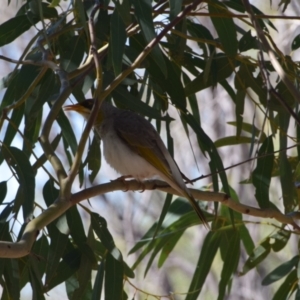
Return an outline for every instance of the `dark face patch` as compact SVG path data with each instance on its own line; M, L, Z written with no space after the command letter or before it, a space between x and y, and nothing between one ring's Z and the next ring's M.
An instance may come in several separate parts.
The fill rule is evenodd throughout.
M91 111L93 107L94 103L94 100L90 99L87 99L87 100L80 103L79 104L87 109Z

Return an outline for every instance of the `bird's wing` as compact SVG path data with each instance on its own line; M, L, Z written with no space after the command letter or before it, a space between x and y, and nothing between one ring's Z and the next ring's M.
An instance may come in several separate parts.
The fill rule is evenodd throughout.
M159 135L151 124L147 120L140 116L136 114L129 111L123 111L120 116L114 120L114 128L118 135L133 151L137 153L158 170L165 176L172 180L172 175L173 171L168 158L166 157L166 153L171 159L174 165L175 164L168 151L162 141Z

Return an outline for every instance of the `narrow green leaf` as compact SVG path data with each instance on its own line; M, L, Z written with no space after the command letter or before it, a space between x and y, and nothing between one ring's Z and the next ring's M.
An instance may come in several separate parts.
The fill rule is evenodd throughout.
M275 252L278 252L284 248L288 242L291 235L291 233L287 231L283 230L279 230L274 234L269 237L275 240L275 242L270 246L272 246L272 250Z
M234 230L232 230L231 237L229 241L227 246L227 250L226 254L224 258L224 263L221 274L221 279L219 283L219 288L218 299L220 300L224 298L226 290L227 285L229 285L232 277L237 268L240 255L240 236L238 231Z
M183 234L184 233L183 231L181 232L176 233L178 234L174 234L172 238L168 240L168 242L163 246L158 262L158 267L160 268L164 263L169 256L179 240Z
M256 137L261 136L260 142L262 142L267 138L266 134L259 129L255 126L252 124L243 122L242 125L242 130L251 134L252 135L253 133ZM234 126L237 126L237 123L235 122L228 122L226 123Z
M141 248L150 241L152 240L152 238L156 231L157 227L156 223L155 225L154 223L150 228L144 235L129 252L129 254L135 253L135 252Z
M106 220L99 215L95 213L91 213L91 223L92 227L96 234L98 236L102 243L114 258L115 259L120 261L121 262L123 261L121 252L119 250L116 246L114 242L113 238L107 227L107 223Z
M122 65L123 55L125 47L125 43L127 38L125 25L117 9L115 9L113 13L111 18L110 35L110 51L112 59L112 63L114 71L115 76L119 75L121 73L122 69Z
M192 94L188 96L189 103L192 111L192 115L193 115L195 119L198 124L201 124L200 115L197 98L195 94ZM183 72L183 78L184 84L185 86L191 81L189 77L186 73Z
M124 273L122 261L116 260L113 256L108 253L105 264L105 300L119 299L121 300L123 299L122 294L123 296L123 281Z
M89 35L88 24L84 7L83 2L84 1L79 0L75 0L73 4L74 4L74 14L76 22L80 28L83 27L84 32L87 38Z
M13 41L19 36L26 31L30 29L31 26L35 25L39 20L40 19L32 16L31 20L30 21L26 15L21 15L10 19L0 25L0 47L7 44L11 43ZM31 22L34 21L34 23Z
M300 298L300 290L298 285L296 292L295 299L295 300L299 300Z
M42 154L36 161L32 166L35 172L37 172L37 170L47 162L47 158L45 154ZM51 143L53 150L57 150L56 149L59 143L62 136L63 135L59 134L58 133Z
M166 66L167 70L168 77L165 76L161 69L157 68L155 59L150 55L145 61L147 71L148 71L151 77L151 81L155 83L151 86L154 91L153 94L156 100L162 103L162 105L166 108L168 100L165 93L169 95L173 104L179 109L186 112L186 97L183 85L181 80L180 73L180 68L176 64L172 62L168 59L164 57L164 65ZM130 45L139 53L143 50L146 45L144 40L141 35L136 35L130 38ZM156 84L159 88L155 88ZM159 95L156 94L159 93Z
M233 73L233 69L232 65L228 59L224 54L225 53L219 53L214 56L214 58L212 62L212 68L208 77L206 81L204 79L204 72L203 72L187 85L186 84L185 90L185 94L188 96L204 89L211 86L215 86L218 82L222 81L228 77Z
M18 100L23 97L25 92L27 91L29 86L34 82L41 71L41 67L36 66L32 65L23 65L20 70L17 77L16 78L17 82L16 83L17 89L15 93L16 100ZM36 53L26 56L26 59L31 60L38 60L42 59L41 54L42 53Z
M9 295L9 299L20 299L20 282L18 266L18 261L15 259L6 259L5 262L5 268L3 274L4 281Z
M60 261L57 269L56 270L55 276L52 277L48 284L44 287L45 291L46 292L50 290L60 284L64 282L69 278L78 270L80 266L81 254L79 250L74 248L72 250L71 245L69 246L70 250L63 256L63 260Z
M178 201L174 201L170 207L170 212L181 215L179 219L178 218L168 226L162 230L157 234L156 231L154 232L157 228L156 224L154 224L140 242L137 243L135 247L131 249L129 253L136 251L143 246L147 245L141 253L132 267L134 270L140 262L145 258L145 256L153 250L154 251L149 260L153 260L156 255L162 248L166 243L176 235L185 231L189 227L195 225L199 225L199 219L196 213L186 201ZM176 205L172 205L175 203L176 202Z
M289 297L288 296L292 294L292 292L296 290L298 287L297 281L298 281L297 277L297 273L296 270L293 270L286 278L279 288L276 292L272 300L276 300L289 299Z
M31 116L34 117L42 110L44 104L55 95L58 95L59 93L60 84L59 83L56 79L55 75L52 71L48 70L43 77L40 83L40 88L38 89L38 93L36 97L35 96L35 100L30 108L27 113Z
M76 276L73 274L72 276L67 279L65 283L66 289L67 294L69 299L76 299L76 297L74 297L74 292L81 287Z
M17 176L17 180L19 181L19 191L23 198L22 203L24 219L27 220L31 218L33 211L34 202L35 196L35 173L28 159L24 153L20 149L13 147L9 147L3 144L1 149L3 156L7 162L15 171Z
M165 236L167 237L160 238L153 240L148 245L141 254L132 267L133 270L138 264L140 262L145 258L146 254L150 253L151 250L154 250L153 251L147 263L144 274L144 276L145 278L147 274L152 265L153 261L158 253L162 248L164 244L168 242L168 241L171 237L169 236Z
M236 99L235 113L236 115L236 130L237 128L236 134L237 138L239 138L241 134L243 121L244 107L245 102L246 90L244 89L242 90L237 90Z
M4 223L8 218L11 214L13 210L14 206L14 200L8 203L2 204L7 206L1 211L0 216L0 223ZM2 207L3 209L3 206Z
M228 137L221 138L214 142L216 148L227 146L234 145L248 144L252 142L252 138L251 137L239 136L240 137L234 136L226 136Z
M270 240L268 237L267 239L255 248L247 260L243 268L241 275L244 275L248 272L255 267L267 257L270 252L271 248Z
M52 181L50 178L45 184L43 188L43 197L47 206L50 206L56 200L59 195L59 190L55 188L53 179Z
M261 103L266 104L267 95L260 78L262 77L260 76L256 78L255 79L254 74L256 71L256 67L252 65L242 64L241 65L234 79L235 87L238 90L244 90L249 87L251 87L254 92L259 96Z
M68 33L65 34L61 35L60 35L58 39L58 45L60 56L60 62L61 66L65 71L70 72L75 70L78 68L84 57L85 53L86 42L82 36L83 35L78 35L74 36Z
M204 154L208 153L209 156L211 160L210 163L214 165L213 166L212 173L214 173L218 170L219 171L221 171L219 175L222 183L224 191L229 195L230 195L230 190L225 172L223 172L224 168L222 161L214 144L212 141L196 121L192 115L190 114L181 114L181 118L190 125L192 129L193 129L197 136L198 143L201 149Z
M61 128L63 136L67 142L70 147L72 151L73 155L75 155L77 151L77 141L71 125L68 119L62 111L61 110L56 120Z
M162 208L160 216L156 224L156 229L154 234L154 238L161 228L161 227L166 216L169 210L172 200L173 196L171 194L167 194L164 203L163 208Z
M248 255L250 256L253 251L255 247L254 243L251 236L250 235L248 230L246 226L244 225L239 227L241 240L242 241Z
M216 232L209 232L205 238L202 248L192 280L185 300L197 300L199 295L201 291L206 278L210 270L211 266L216 254L219 247L220 241L220 233Z
M132 17L130 11L131 5L130 0L113 0L114 3L125 25L128 26L132 23Z
M262 285L269 285L279 280L283 277L284 277L289 273L290 273L292 269L298 265L299 261L299 256L297 255L288 261L282 264L277 267L266 276L262 281Z
M0 104L1 112L2 114L2 109L9 105L10 105L15 101L17 92L18 82L18 78L20 73L19 69L10 80L9 84L7 88L3 98Z
M49 244L48 239L46 235L42 235L34 244L31 251L33 254L31 260L35 260L35 267L37 268L36 272L39 276L40 281L45 273L45 271L47 263L47 258L49 250Z
M138 98L132 95L125 87L121 86L118 86L112 93L112 95L114 99L120 108L124 108L129 109L138 113L139 113L144 116L155 119L164 119L161 115L160 111L146 104ZM124 103L126 103L126 107L125 108Z
M100 141L98 136L94 135L93 138L92 143L89 145L87 157L88 170L92 172L89 175L89 179L91 183L93 182L100 169L101 165L101 158L100 145Z
M37 300L41 299L41 300L45 299L43 291L43 284L42 279L43 273L42 275L39 271L39 264L37 260L31 256L30 258L29 256L29 262L30 266L29 271L29 275L31 287L33 294L32 299Z
M238 46L240 52L249 51L247 50L254 49L259 49L258 44L258 42L257 37L253 37L251 33L251 30L250 30L244 34L239 41L239 45Z
M234 90L228 82L228 81L224 79L219 82L220 84L226 91L233 101L235 105L236 99L236 95Z
M105 263L106 262L102 261L101 262L98 267L97 272L96 278L95 280L93 289L92 300L97 300L101 299L101 296L104 279Z
M235 56L237 52L238 48L238 44L237 37L236 28L232 18L218 18L210 17L218 34L220 40L223 46L225 52L230 56ZM231 14L228 10L225 5L219 2L212 2L214 3L208 5L210 15L211 14Z
M85 232L83 224L82 219L76 206L71 207L66 213L68 225L70 229L72 229L70 233L75 243L79 246L82 244L86 243L87 238Z
M80 266L77 275L79 286L78 288L74 289L73 295L72 299L76 300L77 298L78 300L85 299L90 299L90 297L92 293L91 282L92 268L93 264L92 263L92 259L86 255L83 255L81 259Z
M0 184L0 203L1 205L4 200L6 196L7 192L7 181L1 181Z
M170 17L169 15L170 21L171 21L180 13L182 4L182 0L171 0L169 1L170 5Z
M151 0L132 0L131 2L135 9L135 15L143 33L145 39L148 44L151 41L156 38L152 16L152 11ZM164 58L161 50L157 44L152 51L150 55L152 56L156 66L161 70L165 77L170 74L167 71L167 70Z
M261 29L266 30L268 33L268 30L265 24L269 25L270 27L276 31L278 31L272 22L267 18L262 18L264 19L258 19L259 24L260 22ZM258 15L264 15L264 13L255 6L253 5L251 5L251 7L254 13Z
M158 238L154 240L153 241L153 251L149 259L145 269L144 276L146 276L149 270L152 265L155 258L159 251L165 247L170 244L170 252L174 248L179 239L182 236L183 232L182 230L181 232L171 233L164 235L164 233ZM160 262L162 265L169 253L167 255L166 251L168 251L166 247L165 250ZM161 266L160 263L159 266Z
M28 12L32 13L33 16L39 18L40 20L47 19L54 19L58 17L58 14L56 9L52 7L49 6L48 3L42 2L38 3L37 1L33 1L29 2L29 7L26 7L24 13L26 14ZM19 15L21 12L22 8L21 8L18 13ZM30 21L32 18L30 15L29 17ZM26 10L30 7L30 11Z
M52 0L50 4L49 3L49 7L54 7L59 6L60 0Z
M221 206L220 211L220 215L223 216L228 219L234 217L234 219L241 222L243 218L242 214L239 212L230 210L225 206ZM231 200L237 203L241 203L240 202L239 198L235 190L230 186L229 185L230 191ZM235 231L232 233L235 234ZM234 221L232 218L232 222ZM232 216L231 214L232 211Z
M204 41L198 41L198 44L200 48L204 51L204 57L208 56L206 47L207 48L208 47L210 51L210 55L212 55L213 54L215 50L215 46L211 44L207 43L205 43L206 40L215 43L215 41L212 35L208 29L204 26L200 24L195 23L190 20L187 20L187 28L189 32L192 36L200 39Z
M282 194L284 206L286 211L292 211L296 203L294 201L296 193L293 182L293 171L287 156L287 149L279 152L279 173L281 186L282 190ZM280 111L278 115L279 117L280 135L279 139L280 145L280 149L286 149L288 145L288 138L286 134L285 134L288 130L290 119L290 114L284 111Z
M229 7L237 11L244 13L245 11L245 7L242 1L240 0L232 0L228 1L225 1L224 4ZM265 24L265 23L267 24L275 30L277 31L275 27L271 21L266 17L266 18L261 19L257 19L258 22L261 28L262 29L267 31L268 32L266 27ZM262 12L253 5L251 5L251 8L255 14L260 15L264 15Z
M255 196L260 207L263 208L267 208L270 206L269 195L269 190L274 160L274 153L273 155L274 150L273 145L272 136L269 136L264 142L260 148L258 153L258 157L263 156L257 159L257 166L253 172L252 177L253 184L256 189ZM264 156L266 154L270 155Z
M47 287L58 275L58 271L57 270L62 257L66 250L68 239L68 235L63 234L56 228L55 224L51 223L47 228L49 234L50 240L50 245L48 249L47 263L45 273L46 271L46 273L45 283Z
M10 146L17 132L17 128L19 128L21 121L24 115L24 105L22 105L17 108L14 109L11 116L10 121L7 127L3 143Z
M294 39L291 45L291 50L293 51L297 50L300 46L300 34L298 34Z
M30 115L25 116L24 141L23 139L23 152L29 157L30 157L32 153L32 149L37 141L39 136L42 122L42 118L43 112L44 111L40 110L35 117L29 116Z
M11 83L13 78L16 76L19 71L18 69L16 70L15 70L9 73L5 76L3 76L0 80L0 90L1 90L5 89L9 87Z

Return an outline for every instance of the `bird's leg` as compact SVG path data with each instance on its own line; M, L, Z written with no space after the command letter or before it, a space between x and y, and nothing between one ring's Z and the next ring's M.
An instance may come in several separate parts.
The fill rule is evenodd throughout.
M127 192L129 189L127 186L127 184L126 179L129 178L133 178L133 176L131 175L123 175L113 180L110 181L122 181L124 184L126 188L127 189L123 190L123 192Z
M140 180L141 188L142 188L140 192L141 193L143 193L145 190L145 185L142 180L141 182Z
M126 179L131 178L135 178L131 175L123 175L119 177L114 180L111 181L118 181L118 180L123 182L126 187L127 183ZM143 181L137 179L137 180L141 185L141 189L140 193L144 192L145 190L145 184L144 186ZM123 192L127 192L129 189L130 188L125 188L127 189L123 190Z

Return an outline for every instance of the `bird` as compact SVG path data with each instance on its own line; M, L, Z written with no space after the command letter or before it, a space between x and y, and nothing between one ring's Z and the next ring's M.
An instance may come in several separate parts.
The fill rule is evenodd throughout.
M131 177L141 182L147 179L158 177L167 183L182 196L188 199L191 205L206 228L209 228L206 218L191 193L186 186L183 177L182 173L163 142L160 136L151 123L142 116L132 111L118 108L104 100L100 108L94 124L93 125L103 144L103 154L108 164L125 178ZM88 99L76 104L68 105L64 107L64 111L74 111L78 113L88 120L94 104L94 99Z

